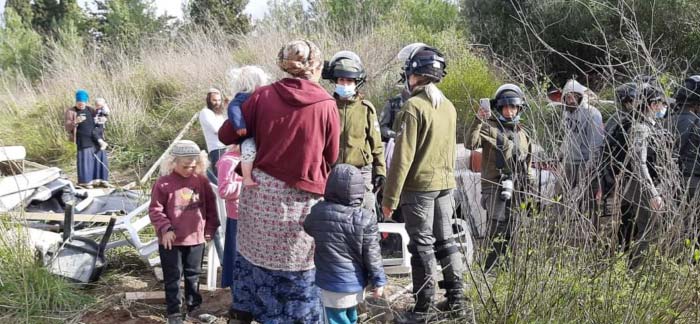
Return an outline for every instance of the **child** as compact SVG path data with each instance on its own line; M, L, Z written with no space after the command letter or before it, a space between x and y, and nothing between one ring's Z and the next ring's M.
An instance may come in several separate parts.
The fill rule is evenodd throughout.
M184 273L185 287L185 297L188 316L197 316L201 321L210 322L213 316L201 313L199 308L203 300L199 292L198 281L206 241L210 241L219 225L216 203L216 197L205 174L208 162L206 153L200 150L196 143L186 140L176 142L169 155L161 165L160 171L161 175L153 186L149 214L159 240L159 253L163 271L168 319L168 323L182 323L181 306L181 293L179 289L179 279Z
M321 301L325 308L326 323L348 324L357 322L357 306L364 298L364 288L371 284L374 297L379 298L383 293L383 287L387 282L383 268L376 219L370 211L361 207L365 191L364 179L360 170L348 164L339 164L334 167L330 175L325 189L324 200L315 205L304 221L304 230L315 239L314 259L316 267L316 285L321 288Z
M106 143L104 134L105 124L110 113L110 110L106 103L106 100L103 98L95 98L95 112L94 110L95 117L95 122L96 134L98 138L98 144L101 150L106 150L108 143Z
M221 284L224 288L233 286L233 266L236 254L236 238L238 211L238 203L242 185L242 178L234 171L240 161L240 146L235 144L230 146L228 150L220 159L217 164L218 176L218 189L220 197L225 200L227 217L222 276ZM233 301L233 289L231 289Z
M250 96L254 90L261 86L269 84L269 78L263 70L256 66L243 66L245 67L232 69L229 74L232 90L235 95L229 104L227 109L228 117L231 122L236 133L242 137L249 136L241 144L241 170L243 177L243 185L247 187L257 186L252 176L253 163L255 159L256 151L255 142L253 138L254 134L247 134L246 125L241 110L242 105Z

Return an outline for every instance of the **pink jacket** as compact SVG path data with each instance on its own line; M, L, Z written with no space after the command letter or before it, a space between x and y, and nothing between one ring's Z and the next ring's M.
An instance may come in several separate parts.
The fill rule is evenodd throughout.
M188 246L197 245L205 242L205 234L213 236L219 225L219 221L216 206L216 197L206 176L195 175L185 178L174 172L169 175L158 178L152 189L151 200L149 211L151 222L155 228L160 242L163 236L169 229L173 230L176 236L174 246Z
M236 152L226 152L217 163L218 176L218 189L220 197L225 200L226 205L227 217L233 219L238 219L238 208L239 198L242 186L242 182L243 178L235 172L235 170L240 161L240 153Z

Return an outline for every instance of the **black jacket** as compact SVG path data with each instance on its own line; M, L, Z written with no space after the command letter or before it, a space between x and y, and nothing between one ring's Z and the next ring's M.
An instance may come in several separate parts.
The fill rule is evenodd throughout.
M700 153L700 118L694 113L685 111L673 116L675 122L675 126L677 139L677 146L679 150L680 160L680 166L685 177L694 176L700 176L700 160L697 158Z
M324 201L320 202L313 207L304 222L304 230L315 239L315 250L314 259L316 267L316 284L321 288L329 291L343 293L352 293L362 291L369 283L375 287L384 286L386 283L379 243L378 228L376 220L369 210L361 208L365 191L364 180L359 169L347 164L339 164L334 167L327 182L325 190Z

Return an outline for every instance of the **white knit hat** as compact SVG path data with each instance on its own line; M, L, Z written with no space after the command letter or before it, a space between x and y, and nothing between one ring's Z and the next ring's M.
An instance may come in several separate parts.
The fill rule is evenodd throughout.
M199 147L195 142L188 140L179 140L173 147L171 151L171 155L178 157L191 156L199 156L201 151Z

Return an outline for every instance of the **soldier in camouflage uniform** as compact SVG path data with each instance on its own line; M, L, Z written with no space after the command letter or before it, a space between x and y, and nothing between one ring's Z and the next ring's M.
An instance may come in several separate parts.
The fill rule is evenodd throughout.
M526 107L523 91L518 86L511 84L505 84L498 88L491 103L495 110L480 109L476 117L465 134L465 147L472 150L481 147L483 156L481 177L482 197L481 205L487 211L489 243L487 256L484 266L487 271L498 264L499 258L505 254L509 246L516 219L515 214L522 198L522 194L530 190L529 168L531 163L532 151L530 138L520 124L520 115Z
M360 169L365 180L366 193L363 202L363 207L370 210L376 215L376 199L374 193L385 183L386 173L383 144L381 140L380 130L375 107L369 100L365 100L358 90L365 82L366 74L360 58L355 53L348 51L342 51L335 54L324 68L323 78L332 81L335 85L333 96L336 100L341 124L340 147L337 164L350 164Z

